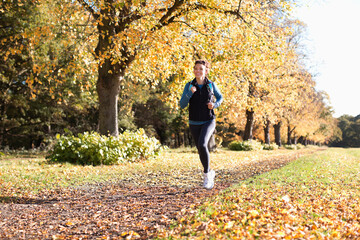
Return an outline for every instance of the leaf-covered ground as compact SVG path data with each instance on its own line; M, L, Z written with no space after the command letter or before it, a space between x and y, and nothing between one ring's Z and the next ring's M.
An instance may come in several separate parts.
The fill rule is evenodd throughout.
M48 165L43 158L19 159L10 159L0 160L0 239L93 239L136 238L146 239L170 235L182 237L182 227L187 231L192 231L194 226L191 222L188 209L195 209L203 204L206 199L216 196L231 185L255 175L281 167L303 155L311 154L316 149L304 149L296 151L281 150L275 151L245 152L236 152L221 150L212 154L212 166L217 172L216 185L213 190L207 191L202 188L202 177L200 164L197 154L192 150L169 150L157 159L146 162L120 165L116 166L76 166L68 164ZM195 230L205 233L211 229L206 222ZM168 227L175 222L181 222L173 231ZM229 222L228 229L234 223ZM190 219L185 220L188 214ZM190 224L183 225L185 221Z
M248 179L203 203L200 207L183 210L181 219L176 222L172 229L159 234L159 238L185 239L360 239L360 149L331 149L303 157L282 168Z

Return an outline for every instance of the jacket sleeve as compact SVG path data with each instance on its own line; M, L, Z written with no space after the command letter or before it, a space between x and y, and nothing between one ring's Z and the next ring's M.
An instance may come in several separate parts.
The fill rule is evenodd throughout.
M214 104L214 108L216 108L220 106L223 101L223 97L221 93L215 83L213 81L212 85L213 84L214 95L216 99L216 102Z
M191 90L189 89L190 83L189 81L185 86L185 88L184 88L182 96L179 103L181 108L183 109L184 108L188 105L189 101L193 94Z

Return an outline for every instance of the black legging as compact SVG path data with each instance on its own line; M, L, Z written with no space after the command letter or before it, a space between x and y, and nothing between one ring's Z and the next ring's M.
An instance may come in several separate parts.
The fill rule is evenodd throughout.
M190 129L193 137L195 141L196 147L197 147L201 162L204 168L204 173L208 173L210 170L209 166L210 158L208 146L208 143L211 136L215 129L215 119L214 119L209 122L201 125L191 125L190 123Z

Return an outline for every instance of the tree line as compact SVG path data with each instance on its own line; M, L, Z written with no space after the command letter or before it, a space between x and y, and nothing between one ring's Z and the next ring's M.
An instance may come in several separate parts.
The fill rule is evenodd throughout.
M337 119L338 123L338 134L334 135L330 142L330 146L339 147L360 147L360 114L354 117L349 115L344 115L340 117Z
M291 12L294 2L290 0L230 1L154 0L148 1L94 0L61 1L57 0L21 0L17 1L2 1L0 8L0 105L0 146L29 148L46 145L56 133L62 133L67 129L74 133L93 131L116 136L122 131L144 128L149 136L155 136L164 144L174 147L192 144L187 124L187 110L180 110L178 104L185 83L191 80L194 59L207 58L212 64L209 78L216 82L224 96L225 101L217 111L217 125L216 142L225 145L233 140L257 139L266 143L274 141L278 144L315 143L328 143L340 132L329 105L327 93L316 91L314 78L304 65L300 42L304 25L299 21L291 18Z

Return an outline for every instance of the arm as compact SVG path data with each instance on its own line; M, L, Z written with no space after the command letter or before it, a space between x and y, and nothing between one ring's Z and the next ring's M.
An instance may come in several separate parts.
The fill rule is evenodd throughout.
M193 94L189 87L190 83L190 82L186 84L181 98L179 103L181 108L183 109L184 108L188 105L189 101Z
M223 101L223 97L219 90L214 82L213 81L213 85L214 95L216 99L216 102L214 104L214 108L216 108L220 106Z

